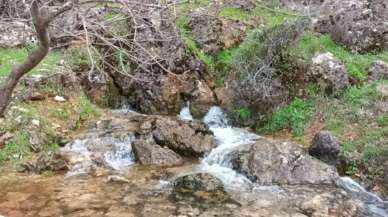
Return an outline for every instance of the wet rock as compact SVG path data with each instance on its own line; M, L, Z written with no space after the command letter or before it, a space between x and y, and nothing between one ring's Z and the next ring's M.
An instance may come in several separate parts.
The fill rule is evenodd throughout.
M375 81L379 80L388 79L388 63L380 60L372 63L368 70L369 78L370 81Z
M175 117L155 116L151 116L142 123L140 127L140 134L147 135L152 135L158 145L165 146L182 155L191 156L189 157L198 156L202 156L206 153L211 151L216 145L216 143L213 137L211 132L205 124L199 121L188 121L180 120Z
M338 141L330 132L326 131L321 131L315 135L313 139L312 143L309 149L309 154L327 163L332 165L336 165L339 159L340 149L340 145Z
M318 54L312 58L312 65L309 71L309 75L311 79L318 83L321 87L328 94L334 94L342 90L349 85L349 80L347 71L345 65L332 54L330 53L325 53L321 54Z
M39 174L46 171L64 171L68 170L68 163L66 159L61 155L56 153L51 153L45 154L47 153L41 153L37 159L30 161L22 165L22 170L25 171Z
M354 217L359 216L358 210L358 206L355 202L350 200L339 203L334 206L330 204L330 201L337 200L333 195L325 194L315 196L309 200L305 201L300 205L300 209L309 216L316 217L334 217L341 216L346 217L344 216Z
M177 166L183 164L183 160L180 156L170 149L166 147L162 147L158 145L152 140L138 140L133 143L132 147L134 154L137 160L140 164L145 165L169 166Z
M222 181L217 178L205 173L198 173L182 176L177 178L174 182L173 196L177 199L187 198L191 198L195 200L200 200L210 202L221 202L226 200L230 197L225 190Z
M328 184L333 183L334 179L338 177L338 175L335 168L313 158L307 154L296 144L274 140L271 140L262 138L253 144L247 145L230 153L231 163L234 169L245 175L251 180L263 185L280 184Z
M151 18L146 20L139 17L136 22L143 27L136 30L137 34L134 35L134 39L142 49L134 48L140 51L137 57L131 64L133 66L127 73L119 72L112 72L110 76L121 93L126 96L130 104L137 110L143 113L150 114L175 114L180 111L180 106L189 99L192 103L203 100L197 100L197 96L198 91L202 91L206 88L199 89L198 81L210 87L205 89L210 92L212 84L212 76L208 71L207 67L200 59L193 55L189 54L188 49L176 30L176 26L172 17L168 10L162 10L156 9L148 12ZM211 103L215 103L216 99L212 96ZM150 40L143 40L146 38Z
M116 175L112 175L107 177L107 182L112 183L124 183L129 184L130 182L127 178L120 176Z

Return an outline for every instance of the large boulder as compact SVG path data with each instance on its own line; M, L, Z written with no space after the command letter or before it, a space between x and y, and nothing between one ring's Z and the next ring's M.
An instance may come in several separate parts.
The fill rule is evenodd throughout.
M370 81L375 81L379 80L388 79L388 63L384 61L378 60L379 61L374 61L371 65L368 70L369 78Z
M335 168L324 163L306 154L302 148L295 144L279 141L261 138L256 143L247 145L230 153L231 163L236 170L245 175L251 180L263 185L282 184L331 184L338 176Z
M199 121L187 121L181 120L176 117L158 116L150 116L140 125L138 133L144 136L152 136L155 140L157 144L161 146L165 146L182 155L193 157L194 156L202 156L206 153L210 152L217 145L212 134L208 127L203 123Z
M315 31L330 34L334 40L343 44L355 52L363 52L380 51L388 48L388 23L386 23L388 11L387 2L384 0L345 0L341 1L335 0L317 0L309 1L287 0L282 0L283 4L291 8L313 17Z
M137 110L143 113L150 114L176 114L185 101L190 101L194 104L202 104L210 105L214 104L216 100L212 91L212 76L208 71L207 67L199 58L187 51L187 47L178 32L169 10L155 9L154 11L151 7L141 11L133 10L139 15L134 17L139 26L143 27L132 31L137 33L133 35L133 40L136 41L131 51L136 58L131 58L128 60L131 67L124 71L111 71L110 74L121 93L127 97L130 104ZM145 20L144 16L149 16Z
M327 52L329 53L324 53L315 55L312 59L312 65L309 70L308 75L310 79L314 81L328 94L334 94L346 88L349 84L349 79L347 71L345 65L331 53Z
M336 165L339 159L340 149L340 145L338 141L330 132L326 131L321 131L315 135L313 139L312 144L309 149L309 154L327 163L332 165Z
M132 145L132 147L135 157L140 164L145 165L169 166L177 166L183 164L183 160L180 156L170 149L166 147L162 147L158 145L152 140L145 140L141 139L136 141Z
M218 16L210 11L202 12L204 11L194 11L190 16L188 27L192 33L194 37L201 47L202 51L208 54L216 54L223 49L233 48L239 45L244 39L248 30L254 28L264 22L259 18L253 18L247 21L243 20L236 20ZM255 3L248 1L231 1L226 4L245 8L253 5L254 8Z
M181 176L174 180L173 187L173 196L177 199L189 199L200 200L208 202L220 202L224 201L230 197L225 190L223 184L221 180L215 177L205 173L195 173L197 174L192 174Z

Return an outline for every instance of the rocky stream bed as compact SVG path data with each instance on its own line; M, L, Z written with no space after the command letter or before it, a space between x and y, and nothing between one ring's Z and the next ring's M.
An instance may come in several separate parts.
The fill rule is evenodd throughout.
M122 110L111 111L86 132L81 133L78 138L66 145L60 152L60 159L65 159L69 171L53 175L33 175L10 173L1 173L0 178L0 216L10 217L29 216L67 216L143 217L226 216L252 217L265 216L290 216L294 217L313 216L358 216L383 217L388 216L388 203L363 189L359 184L347 177L339 177L335 168L306 154L298 145L264 138L242 129L229 126L227 118L220 107L212 107L202 121L193 120L188 107L184 107L178 117L143 115L132 111ZM53 163L53 159L39 162L45 164Z

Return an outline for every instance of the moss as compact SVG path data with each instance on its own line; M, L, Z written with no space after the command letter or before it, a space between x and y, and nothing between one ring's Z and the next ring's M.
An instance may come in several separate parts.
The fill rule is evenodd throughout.
M378 53L358 54L353 53L348 50L343 46L333 41L331 37L328 35L309 32L306 32L294 46L289 49L290 55L300 57L309 60L317 53L330 52L332 53L344 63L347 69L349 74L359 79L364 80L367 78L367 69L373 61L378 60L383 60L388 61L388 51Z
M27 57L31 51L34 47L34 44L29 47L21 48L0 48L0 76L5 76L9 74L14 65L22 63ZM49 53L40 64L31 71L31 73L38 74L42 72L48 72L53 70L57 66L61 59L63 59L63 54L59 51L50 51Z

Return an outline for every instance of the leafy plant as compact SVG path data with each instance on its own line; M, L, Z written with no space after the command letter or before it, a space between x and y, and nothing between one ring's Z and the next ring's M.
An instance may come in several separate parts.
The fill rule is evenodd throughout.
M302 135L305 128L307 124L310 120L314 112L314 108L312 104L299 98L295 98L289 105L283 107L273 114L271 118L267 122L264 126L257 128L257 131L261 133L266 133L273 132L286 129L291 131L294 136L298 136Z

